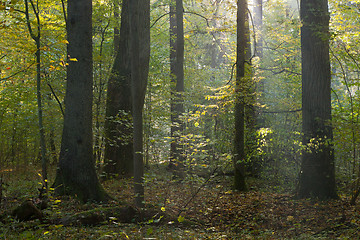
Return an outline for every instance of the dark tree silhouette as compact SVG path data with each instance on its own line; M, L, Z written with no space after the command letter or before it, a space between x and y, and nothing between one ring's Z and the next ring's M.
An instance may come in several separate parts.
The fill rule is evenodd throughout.
M63 132L61 144L61 149L56 178L53 186L58 194L74 195L84 202L89 201L103 201L108 199L108 196L100 184L95 169L95 165L93 160L92 131L92 125L93 75L92 71L93 67L92 54L92 0L69 0L67 10L67 37L69 42L67 51L69 64L67 68L67 78L65 102L65 110Z
M237 47L236 68L235 103L235 129L234 152L234 167L235 171L234 188L240 191L246 191L245 172L244 166L245 154L245 104L246 100L245 96L247 91L246 88L245 72L246 56L247 58L246 50L248 43L248 38L246 25L247 23L247 0L237 0Z
M108 84L106 108L105 131L106 144L105 142L104 177L106 178L118 175L121 177L131 177L133 174L133 150L132 127L132 120L131 83L130 45L129 39L130 35L129 10L129 0L123 0L122 5L121 18L120 35L115 38L119 40L115 44L117 51L115 60L112 69Z
M181 117L184 112L184 66L184 43L183 20L183 5L182 0L173 0L170 5L170 66L171 88L171 137L172 139L170 151L170 163L169 167L173 170L176 177L183 178L184 172L184 163L183 146L181 142L181 137L184 128L184 124Z
M144 204L144 194L143 177L144 173L143 152L143 109L146 90L149 67L150 51L150 0L132 0L129 2L130 30L131 82L132 105L133 115L133 126L134 172L134 181L135 201L136 207L142 207Z
M324 199L325 198L336 198L334 158L333 143L333 135L331 123L331 79L329 53L329 19L328 4L327 0L301 0L301 17L302 21L301 36L302 66L302 98L303 120L303 143L305 147L302 156L302 161L298 193L299 197L304 198L311 197Z

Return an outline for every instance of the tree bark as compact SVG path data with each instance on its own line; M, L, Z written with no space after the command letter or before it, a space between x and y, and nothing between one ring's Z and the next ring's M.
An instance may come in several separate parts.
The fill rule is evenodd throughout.
M104 175L106 178L118 175L125 177L131 177L133 174L133 157L132 120L131 113L132 109L131 92L131 74L130 51L130 44L129 40L130 34L129 9L129 0L123 0L122 6L119 42L114 44L116 45L118 50L108 83L108 91L106 107L105 132L106 143L105 146Z
M233 159L235 172L234 185L234 189L240 191L244 191L247 189L245 179L245 171L244 167L245 155L245 108L246 84L245 75L246 49L248 40L246 28L247 12L247 0L237 0L237 46L236 69L235 101L235 130L234 151L234 155Z
M69 42L67 51L68 55L67 78L65 101L65 110L63 132L61 144L61 148L56 178L53 187L56 193L62 195L72 195L77 196L82 202L93 201L103 201L108 199L108 197L98 180L93 159L92 144L92 102L93 98L92 89L93 80L92 41L92 0L69 0L67 8L68 13L67 32L68 43Z
M132 99L133 121L133 129L134 179L135 205L140 208L144 206L144 181L143 177L144 173L143 152L143 109L146 90L149 67L150 51L150 0L131 0L129 3L130 29L131 73L131 89Z
M173 170L176 177L183 178L184 176L184 163L185 159L183 151L183 145L181 142L181 135L183 134L184 124L181 118L184 112L184 71L184 43L183 20L183 5L182 0L176 0L171 2L170 9L170 63L171 93L171 136L172 140L170 150L170 163L169 167Z
M328 4L327 0L302 0L300 13L303 24L301 30L302 70L302 93L303 125L303 144L305 148L302 155L302 162L299 182L298 197L303 198L311 197L318 198L337 198L335 183L335 175L333 141L333 135L331 123L331 79L329 53L329 19Z
M114 55L115 57L118 51L118 48L120 40L120 31L117 23L119 22L120 18L120 13L119 15L120 7L120 1L118 0L113 0L114 14L115 23L114 30L114 36L113 40L114 48ZM122 11L124 11L124 1L122 1Z
M254 23L256 31L256 40L255 38L256 44L256 50L255 54L259 57L262 58L263 56L263 44L262 37L263 13L263 0L255 0L254 7Z

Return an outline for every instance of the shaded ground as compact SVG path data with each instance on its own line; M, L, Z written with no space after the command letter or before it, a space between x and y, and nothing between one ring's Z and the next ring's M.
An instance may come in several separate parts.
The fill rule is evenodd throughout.
M231 192L230 187L230 177L215 178L205 184L203 179L199 178L186 180L182 183L173 182L168 180L168 176L153 174L146 177L146 201L153 217L145 222L139 223L119 223L116 218L108 218L100 224L95 226L64 226L60 224L51 224L37 220L27 222L9 221L0 224L0 239L359 239L360 221L360 208L348 205L349 199L343 196L341 200L320 202L311 200L294 200L292 195L268 192L264 190L250 191L246 193ZM36 195L36 188L38 184L31 176L13 175L4 179L8 182L1 205L1 213L6 212L13 207L19 204L26 198ZM93 204L80 205L75 199L67 198L51 199L50 206L44 213L47 218L52 219L72 215L79 212L93 209L100 206ZM109 193L122 203L112 202L105 207L117 207L132 202L132 189L130 181L122 180L112 180L103 184ZM172 218L160 217L165 214Z

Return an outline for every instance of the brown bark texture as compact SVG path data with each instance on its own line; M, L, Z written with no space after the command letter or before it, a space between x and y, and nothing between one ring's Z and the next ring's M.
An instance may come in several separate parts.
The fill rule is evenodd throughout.
M93 143L92 125L93 75L92 71L93 67L92 54L92 0L69 0L67 9L68 13L67 31L68 47L67 51L68 57L67 76L65 102L65 112L60 154L56 178L53 187L56 193L62 195L72 195L78 197L82 202L95 201L102 201L107 200L108 196L100 184L95 169L95 165L93 159Z
M333 135L331 123L331 78L329 52L329 19L328 4L327 0L303 0L301 3L301 18L302 22L301 35L302 65L302 81L303 139L304 150L302 154L302 160L298 192L298 196L302 198L312 197L315 198L337 198L335 183L334 152L333 147Z

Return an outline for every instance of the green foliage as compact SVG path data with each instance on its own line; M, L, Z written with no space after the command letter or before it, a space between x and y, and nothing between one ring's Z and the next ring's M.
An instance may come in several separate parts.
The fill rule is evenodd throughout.
M0 28L1 35L0 54L1 58L0 63L0 87L1 95L0 107L1 119L0 123L1 139L0 137L1 145L0 151L2 167L6 164L17 165L37 162L39 143L37 120L36 90L34 54L36 50L32 40L28 32L23 11L24 5L23 1L9 1L5 3L6 9L0 12L5 27ZM58 104L55 99L53 93L61 100L62 94L65 65L63 58L66 45L64 42L64 25L61 19L61 11L60 4L49 1L42 1L38 6L42 24L41 27L42 35L41 39L42 65L42 70L44 104L44 123L47 130L51 129L53 132L51 140L56 143L60 140L61 115ZM31 24L35 25L34 16L30 15ZM50 131L45 131L50 139ZM47 84L52 88L53 92L51 92ZM47 8L51 4L51 11Z
M359 62L359 46L356 40L360 33L357 17L359 12L357 7L358 1L350 1L345 3L337 1L330 1L331 11L332 9L331 28L332 37L331 46L331 55L333 79L332 89L333 93L333 120L332 125L334 128L334 143L337 162L336 169L339 181L344 191L353 193L359 186L359 168L360 164L358 155L360 146L359 131L360 127L359 116L360 103L359 94L359 72L360 67Z

